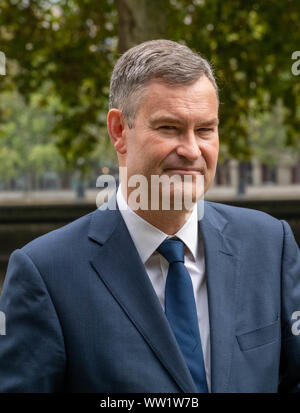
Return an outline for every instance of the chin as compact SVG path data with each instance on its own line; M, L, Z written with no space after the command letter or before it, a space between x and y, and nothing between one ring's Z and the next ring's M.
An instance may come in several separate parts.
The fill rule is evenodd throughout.
M170 196L170 209L179 211L180 210L185 210L185 211L189 210L194 207L194 206L198 201L201 197L201 194L197 193L196 188L194 188L190 190L180 191L171 191Z

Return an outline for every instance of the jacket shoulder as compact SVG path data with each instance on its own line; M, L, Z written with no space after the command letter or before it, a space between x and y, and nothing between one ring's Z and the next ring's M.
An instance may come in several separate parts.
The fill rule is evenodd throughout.
M227 229L240 232L244 234L251 233L270 234L274 236L283 235L283 226L279 219L265 212L259 210L248 208L229 205L210 201L206 201L206 205L214 215L221 216L223 220L227 221L228 228Z
M93 211L57 229L51 231L34 239L20 249L29 256L34 256L45 255L46 250L48 255L61 251L65 251L69 248L75 249L76 245L79 246L82 241L86 239L91 219L95 211Z

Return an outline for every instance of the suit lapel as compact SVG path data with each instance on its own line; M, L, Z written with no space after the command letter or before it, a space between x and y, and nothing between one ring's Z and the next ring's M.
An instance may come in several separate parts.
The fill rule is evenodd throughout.
M239 241L234 238L225 235L227 221L210 204L205 202L204 216L199 222L200 229L204 245L205 262L209 310L211 355L211 391L221 393L226 392L229 380L231 359L233 350L235 333L235 314L237 310L237 290L239 255Z
M89 237L102 245L98 254L92 259L91 263L97 274L147 343L183 392L194 393L198 391L187 367L154 289L142 263L121 215L119 211L106 209L102 211L95 211L90 228Z

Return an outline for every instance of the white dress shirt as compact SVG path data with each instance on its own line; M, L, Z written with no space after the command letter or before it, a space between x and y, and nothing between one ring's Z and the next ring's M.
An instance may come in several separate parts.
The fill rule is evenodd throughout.
M197 204L195 206L192 213L186 222L176 234L169 236L136 214L128 205L123 195L120 184L117 193L117 203L123 218L136 248L142 261L163 309L165 311L164 300L165 286L169 263L163 256L156 251L160 244L167 238L178 237L184 244L185 265L191 277L197 310L198 321L201 339L208 389L210 393L210 346L209 323L207 291L206 283L204 254L201 233L198 229Z

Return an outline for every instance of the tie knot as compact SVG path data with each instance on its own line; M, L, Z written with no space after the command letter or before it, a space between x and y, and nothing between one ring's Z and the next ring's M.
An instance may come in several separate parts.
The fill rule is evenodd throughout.
M167 239L166 240L162 242L160 246L156 250L171 264L177 262L183 262L184 264L184 245L182 241L181 240Z

